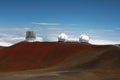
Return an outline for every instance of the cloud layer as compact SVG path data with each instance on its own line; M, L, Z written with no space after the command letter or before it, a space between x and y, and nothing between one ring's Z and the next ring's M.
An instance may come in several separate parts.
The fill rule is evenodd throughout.
M58 35L61 33L66 33L68 35L68 39L70 40L77 41L79 40L79 37L80 35L85 33L86 34L90 37L90 43L95 44L120 44L120 38L119 36L118 38L119 34L115 34L114 31L110 30L98 30L100 29L96 30L81 30L76 28L70 27L63 27L52 26L48 27L38 27L30 28L31 27L26 28L28 27L24 28L0 28L0 45L7 46L8 44L8 46L19 42L25 40L25 34L27 30L34 30L36 33L38 38L36 38L42 41L58 41Z
M53 23L41 22L32 22L32 24L36 25L49 26L57 26L61 24L57 23Z

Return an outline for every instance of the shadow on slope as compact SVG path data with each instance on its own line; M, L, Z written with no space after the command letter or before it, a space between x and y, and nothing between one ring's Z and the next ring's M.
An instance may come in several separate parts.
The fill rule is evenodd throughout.
M83 70L79 71L72 71L74 70L70 71L65 71L67 70L61 71L54 71L48 72L50 71L46 72L42 72L40 71L36 73L37 72L33 70L31 71L17 72L2 73L0 75L0 79L3 80L99 80L99 78L95 75L91 73L86 71L81 71Z

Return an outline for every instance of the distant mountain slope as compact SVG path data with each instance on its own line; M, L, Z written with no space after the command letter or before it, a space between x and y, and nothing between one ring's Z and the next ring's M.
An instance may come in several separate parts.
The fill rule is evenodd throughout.
M70 66L70 70L72 68L79 69L77 68L84 69L115 69L120 70L120 63L119 65L120 59L120 48L116 47L117 46L107 45L109 46L105 45L107 46L97 46L87 51L80 54L78 54L69 59L65 59L67 60L58 65L61 66L67 66L68 69Z

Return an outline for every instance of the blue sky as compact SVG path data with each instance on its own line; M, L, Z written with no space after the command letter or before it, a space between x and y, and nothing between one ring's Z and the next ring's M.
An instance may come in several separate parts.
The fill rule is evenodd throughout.
M61 33L61 32L65 32L71 38L78 38L80 34L85 34L89 35L92 40L110 41L115 42L120 42L120 0L0 0L0 37L3 36L0 39L0 41L4 41L7 40L3 38L5 38L9 39L3 35L10 35L8 36L12 35L12 39L15 36L21 38L19 37L24 37L25 33L25 32L27 29L31 29L35 30L40 37L44 38L44 40L56 40L57 35ZM11 41L12 43L15 41Z

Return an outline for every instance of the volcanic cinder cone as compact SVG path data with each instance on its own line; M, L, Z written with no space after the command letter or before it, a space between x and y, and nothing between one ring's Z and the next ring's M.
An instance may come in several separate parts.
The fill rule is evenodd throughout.
M42 73L49 74L49 70L50 71L54 72L50 74L57 73L61 74L61 72L67 74L68 76L68 73L72 72L73 73L82 72L80 71L84 72L88 71L88 73L101 77L105 78L106 77L118 77L119 79L120 73L120 63L119 65L120 59L120 49L118 46L110 45L93 45L86 43L68 42L30 42L32 43L26 42L21 42L12 46L0 49L0 72L10 72L25 71L26 73L27 75L29 72L29 71L28 71L25 70L34 70L38 72L39 70L39 74L43 75ZM65 80L70 79L68 78L64 78ZM31 74L34 71L30 71ZM46 70L48 70L47 73L46 72ZM50 78L52 79L54 80L54 78ZM40 79L42 78L37 78ZM75 75L77 75L76 73ZM35 79L34 77L33 79ZM44 78L43 80L45 80ZM66 72L67 70L67 73Z

